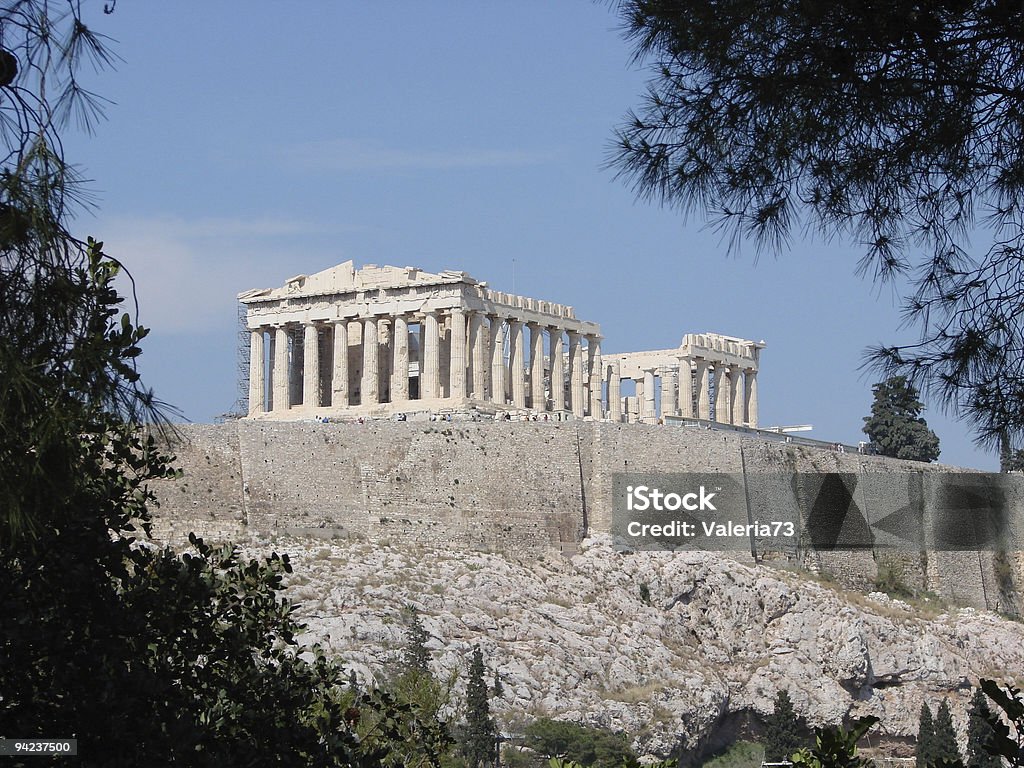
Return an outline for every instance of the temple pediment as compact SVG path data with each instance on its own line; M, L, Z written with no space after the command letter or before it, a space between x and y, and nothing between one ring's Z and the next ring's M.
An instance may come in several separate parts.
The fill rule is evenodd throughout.
M426 272L416 267L379 266L371 263L357 269L353 261L349 260L328 269L309 275L300 274L287 279L282 287L271 289L255 289L238 294L238 299L244 303L255 300L309 296L340 295L368 290L414 288L457 283L476 285L481 284L464 271L446 270L438 274Z

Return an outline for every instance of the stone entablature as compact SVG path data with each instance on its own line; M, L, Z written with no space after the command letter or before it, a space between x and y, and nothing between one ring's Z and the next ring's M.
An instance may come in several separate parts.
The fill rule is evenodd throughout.
M714 334L687 334L678 349L631 353L602 358L600 326L577 319L571 306L495 291L461 271L425 272L417 268L368 265L358 269L349 261L316 274L292 277L281 288L249 290L239 295L250 333L249 417L285 419L477 409L486 413L513 410L599 420L652 422L669 414L757 427L756 372L762 343ZM621 379L636 381L637 397L620 397ZM660 410L654 401L656 377L661 381Z
M450 270L435 274L425 272L417 268L367 265L357 270L351 260L311 276L301 275L288 279L283 287L274 289L255 289L239 294L239 300L247 306L247 320L250 329L282 323L331 322L338 319L406 313L421 313L427 309L443 310L454 307L494 314L508 313L519 315L524 322L560 322L565 328L585 333L600 333L597 324L577 321L573 307L492 290L464 272Z

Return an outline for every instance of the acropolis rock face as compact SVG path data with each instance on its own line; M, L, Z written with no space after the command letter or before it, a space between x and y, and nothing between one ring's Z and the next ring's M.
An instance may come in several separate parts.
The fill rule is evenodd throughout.
M503 730L521 729L523 712L589 723L631 733L640 752L666 757L675 748L713 750L739 735L757 735L761 720L772 711L777 690L787 690L798 712L816 725L840 722L847 716L877 715L881 720L874 739L884 738L886 755L916 734L921 702L948 699L961 735L965 734L967 702L979 676L1012 676L1024 668L1024 625L970 609L935 610L926 615L883 594L857 595L813 582L795 572L751 565L704 553L615 553L606 537L596 536L572 557L528 558L425 547L330 541L291 541L296 567L289 595L298 601L314 638L368 681L400 657L406 641L402 611L415 606L427 630L433 669L441 679L458 672L457 695L462 695L468 656L480 644L491 676L497 670L505 693L491 702Z
M681 416L754 427L758 424L757 373L762 343L715 334L686 334L676 349L602 356L600 326L578 319L571 306L495 291L461 271L427 273L417 268L367 265L357 270L351 261L316 274L292 277L281 288L248 290L240 295L250 332L249 417L283 419L430 414L471 411L488 414L512 410L564 421L569 418L653 423L658 417ZM635 381L636 396L620 396L622 379ZM661 380L657 401L655 379Z

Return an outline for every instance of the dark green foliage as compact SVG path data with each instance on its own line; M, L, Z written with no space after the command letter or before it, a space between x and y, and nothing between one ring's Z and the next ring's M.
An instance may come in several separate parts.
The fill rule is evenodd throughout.
M408 669L417 671L424 674L430 675L429 665L430 654L426 646L428 636L417 611L412 607L408 612L409 616L407 623L407 643L403 659L404 666Z
M709 759L703 759L702 768L762 768L762 764L765 759L765 751L762 744L750 741L740 740L732 743L721 752L717 752ZM678 761L672 761L672 768L678 768Z
M904 573L902 565L897 561L882 556L877 559L877 567L874 585L876 589L891 596L900 597L912 597L914 593L907 585L904 580Z
M300 660L292 604L278 598L282 575L291 570L286 556L243 562L231 547L215 550L192 537L193 552L183 554L139 544L130 534L149 525L147 481L174 475L154 441L112 408L109 397L123 382L144 332L115 310L121 301L111 285L117 269L103 258L100 244L90 242L85 265L67 278L68 296L75 296L88 334L67 347L64 360L33 366L1 339L5 369L33 382L35 390L7 400L5 428L21 427L23 443L35 444L34 460L23 457L14 468L23 482L16 492L20 524L16 528L6 516L6 543L0 556L0 612L5 618L0 635L0 678L4 681L0 712L0 733L76 733L99 765L140 765L157 755L195 765L266 764L275 759L326 766L353 757L356 744L343 726L342 711L334 694L341 672L314 647L312 661ZM46 401L58 404L56 414L37 410Z
M494 763L497 747L497 732L494 722L490 717L488 688L485 677L486 675L481 648L476 645L471 659L467 684L466 703L466 724L462 741L462 752L471 768L478 768Z
M765 750L765 761L776 762L789 759L795 751L802 747L805 743L802 733L804 729L801 721L797 716L787 691L781 689L777 694L772 714L766 719L764 744Z
M494 698L499 698L503 696L504 691L499 672L495 670L492 688L492 694Z
M570 722L541 718L528 725L524 732L525 745L543 757L560 759L600 768L617 768L621 766L638 766L637 758L624 735L597 728L587 727Z
M649 586L646 582L642 582L639 587L639 595L642 602L647 605L651 605L651 598Z
M949 763L963 761L956 740L956 735L947 701L943 699L939 707L934 723L934 762L943 761Z
M980 441L992 444L1005 429L1019 437L1024 426L1024 314L1019 311L1024 285L1024 156L1019 148L1024 126L1024 47L1020 45L1024 14L1020 4L982 0L922 4L908 0L883 3L828 3L773 0L624 0L617 7L637 58L650 62L653 76L642 104L620 127L610 164L631 182L638 196L708 216L733 243L748 237L764 250L782 251L792 234L807 229L861 243L867 251L858 268L882 280L909 277L903 309L921 333L918 343L875 349L874 360L888 375L902 374L974 423Z
M849 730L839 727L824 728L816 730L814 747L800 749L791 757L795 768L868 768L872 765L871 761L860 756L857 743L872 726L878 722L878 718L872 716L856 719Z
M916 768L927 768L935 763L937 756L935 726L931 710L927 703L922 703L919 719L919 727L916 746Z
M452 742L447 725L440 712L450 704L450 685L442 683L431 672L428 664L430 656L425 644L428 636L415 609L407 611L407 644L402 661L394 675L389 678L384 688L385 694L393 700L402 717L385 720L399 734L394 740L388 760L395 765L427 762L434 764L441 759L450 757Z
M419 683L419 687L400 686L374 690L357 698L351 710L357 718L355 724L361 750L358 757L371 765L379 765L397 768L414 765L435 768L451 765L453 742L446 723L437 716L438 709L448 702L439 690L439 684L431 677L413 672L402 676L407 681L411 678Z
M1004 689L993 681L984 679L980 681L981 691L1000 709L999 713L991 711L977 691L971 705L970 716L988 723L987 738L981 735L984 730L969 722L969 765L974 767L977 751L971 744L983 745L982 750L997 758L990 765L999 766L998 757L1004 758L1012 766L1024 766L1024 698L1019 690L1010 685ZM866 768L871 762L857 756L856 743L878 719L871 717L855 721L853 729L849 733L838 727L816 730L816 748L812 750L800 750L794 757L795 768ZM936 731L953 731L948 708L943 701L934 724L928 704L922 704L917 750L917 765L921 767L964 768L964 764L957 753L954 740L952 749L936 745ZM979 733L978 737L972 738L971 733Z
M967 765L971 768L1000 768L1001 763L998 756L990 754L986 748L992 738L992 729L988 722L992 714L988 706L986 697L980 688L976 688L968 710Z
M870 417L865 417L863 431L869 436L871 449L880 455L910 460L932 462L939 456L939 439L928 427L926 422L920 415L924 405L917 400L918 392L903 376L896 376L875 385Z
M1024 766L1024 699L1020 690L1008 684L1005 690L993 681L982 679L979 684L991 702L998 706L1001 713L990 712L987 719L992 732L989 751L993 754L1003 757L1013 766ZM1010 727L1006 721L1012 726L1012 732Z

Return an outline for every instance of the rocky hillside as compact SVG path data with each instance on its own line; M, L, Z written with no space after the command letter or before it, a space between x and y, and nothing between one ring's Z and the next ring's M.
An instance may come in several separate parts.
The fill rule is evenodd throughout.
M777 689L787 688L798 712L816 725L865 714L877 715L892 743L916 733L920 702L949 698L959 729L964 729L964 708L978 676L1018 680L1024 671L1024 625L970 609L923 612L879 593L866 596L838 591L796 572L765 566L753 567L716 555L692 553L615 553L606 538L589 539L574 557L548 556L526 561L500 555L336 541L281 539L272 548L291 553L296 565L288 595L299 602L312 635L366 680L399 657L405 638L402 609L411 605L419 609L439 676L465 670L472 645L481 644L489 669L499 671L504 693L494 705L500 720L513 729L526 716L547 715L631 732L641 753L666 754L679 743L686 749L707 748L732 737L738 727L754 727L772 708Z

